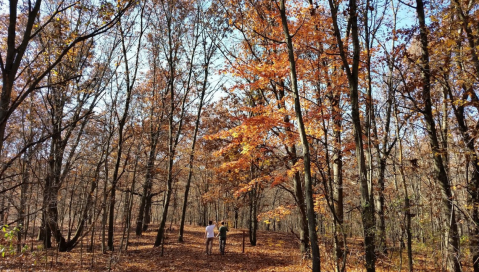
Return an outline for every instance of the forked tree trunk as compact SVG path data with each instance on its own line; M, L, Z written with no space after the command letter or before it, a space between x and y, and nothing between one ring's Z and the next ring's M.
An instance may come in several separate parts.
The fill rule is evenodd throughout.
M163 210L160 217L160 225L158 229L154 245L156 248L164 243L164 235L170 200L173 192L173 166L175 159L177 146L182 132L188 95L191 90L190 87L193 70L192 65L190 65L188 72L188 79L185 88L185 92L181 102L181 106L179 110L179 116L175 116L175 112L176 104L178 103L176 93L175 81L177 77L177 60L180 46L177 44L173 44L173 40L177 41L177 37L183 35L184 30L175 25L177 18L172 19L170 18L167 22L166 30L167 28L168 45L164 45L166 52L163 53L167 56L168 73L167 86L170 101L168 117L168 158L166 190L165 200L163 204ZM179 7L169 2L165 4L163 12L165 12L167 17L173 16ZM176 133L175 131L175 124L177 123ZM195 49L197 44L196 42L194 47ZM194 55L190 57L193 59Z
M150 152L147 165L145 182L143 186L143 191L141 197L139 209L136 222L136 226L135 231L137 236L141 236L143 231L145 231L148 227L149 219L147 223L146 220L150 209L148 205L148 199L151 199L152 179L153 181L154 164L156 160L156 148L158 140L159 134L159 125L156 131L151 133L152 142L150 148Z
M358 178L360 186L361 198L360 208L363 227L365 252L366 266L367 272L374 272L376 259L375 248L375 237L376 233L375 218L373 200L368 182L367 171L363 144L361 118L359 103L359 89L358 91L359 77L360 47L359 39L357 11L357 4L356 0L349 0L349 18L353 50L352 65L349 64L346 50L342 41L338 20L338 7L334 1L330 0L329 1L333 21L334 33L338 44L339 52L345 70L347 75L350 93L349 93L351 108L351 112L356 151L355 149L358 168Z
M198 110L196 118L190 153L188 168L188 173L187 182L185 187L185 191L183 199L183 203L181 216L178 241L183 243L183 237L185 220L188 202L188 197L191 184L192 174L193 176L194 155L199 125L200 124L201 114L205 96L209 74L209 66L212 55L208 55L206 59L205 67L204 72L204 78L200 95L199 102ZM206 49L206 44L204 44L204 48Z

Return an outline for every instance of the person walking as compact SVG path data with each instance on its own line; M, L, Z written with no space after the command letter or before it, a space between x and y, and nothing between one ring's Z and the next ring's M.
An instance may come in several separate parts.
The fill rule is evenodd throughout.
M220 252L223 256L225 254L226 238L226 234L229 230L228 231L227 225L226 227L223 220L219 229L219 234L218 232L219 240Z
M213 221L209 221L209 225L207 226L205 230L206 248L206 254L212 254L213 240L215 236L214 231L215 226L213 223Z

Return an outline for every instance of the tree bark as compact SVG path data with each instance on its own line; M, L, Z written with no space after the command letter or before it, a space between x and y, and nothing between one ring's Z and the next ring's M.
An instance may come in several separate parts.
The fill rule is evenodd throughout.
M370 191L368 182L367 171L363 146L362 129L360 116L358 84L359 84L359 73L360 51L357 12L357 4L356 0L349 0L349 18L351 30L351 35L353 47L353 62L350 67L342 40L339 27L337 14L338 8L332 0L328 0L332 14L334 31L338 45L339 53L343 63L343 67L346 72L348 80L350 93L349 94L351 106L351 112L354 136L356 148L356 157L358 168L358 179L360 184L361 200L360 208L363 227L366 258L366 268L368 272L374 272L376 259L375 250L375 235L376 231L374 210L374 206L371 202L373 201Z
M471 239L471 243L470 247L474 272L479 272L479 161L474 139L470 133L466 121L464 103L456 103L457 99L453 95L451 88L447 84L447 89L451 102L452 109L457 121L458 126L464 145L467 150L466 157L473 169L470 181L468 179L468 191L471 197L472 215L473 224L470 227L469 232ZM472 92L465 90L461 100L465 101L470 94L473 101L479 101ZM479 128L479 122L475 124Z
M140 28L133 71L130 70L128 52L125 41L125 34L121 20L118 28L120 33L123 58L124 59L126 90L126 98L124 104L124 109L118 123L118 140L116 161L114 166L110 192L109 212L108 223L108 232L107 249L113 251L114 249L113 241L115 220L116 188L121 175L119 171L123 152L124 136L124 131L129 112L130 105L134 86L136 81L139 64L142 36L145 30L143 23L143 16L146 3L142 5L140 12Z
M285 0L280 0L280 13L283 30L288 51L288 58L290 67L291 87L294 98L294 107L299 128L299 132L302 146L304 168L306 199L307 216L312 258L312 272L320 272L320 255L316 230L316 220L314 212L312 185L311 167L309 147L309 143L307 137L303 120L300 100L297 80L296 63L292 38L290 34L286 15Z
M179 234L178 241L183 243L183 237L185 220L188 202L188 197L191 184L191 180L193 173L194 158L194 154L199 126L200 122L201 116L207 85L209 74L209 69L210 61L215 51L215 46L211 47L212 43L207 51L207 46L206 41L203 44L203 48L205 52L204 75L203 83L201 88L201 92L199 100L199 104L195 124L191 147L188 168L188 175L184 193L182 210L180 222ZM195 45L192 55L191 60L194 58L196 46ZM188 81L188 87L191 77L191 72ZM190 63L190 69L193 65L192 60Z
M396 134L398 138L399 164L399 169L401 180L403 184L405 196L404 201L404 211L406 222L407 247L408 263L408 267L410 272L414 271L413 270L412 244L411 220L411 215L410 200L408 191L408 187L406 182L406 178L404 170L403 157L402 139L401 139L399 123L397 104L395 106Z
M422 0L416 0L416 10L419 22L420 40L422 52L420 58L421 63L422 85L422 97L424 105L423 114L426 124L426 130L428 135L432 153L434 165L433 169L436 181L438 181L441 188L441 192L442 204L444 212L444 227L446 240L447 262L447 270L457 272L461 271L459 244L459 240L457 222L455 217L454 200L451 189L449 180L439 144L436 127L432 110L431 93L431 72L429 64L428 37L426 23L425 19L424 4Z
M294 195L293 195L297 205L300 212L300 250L302 254L306 254L309 249L309 240L308 225L306 207L303 184L300 176L299 172L296 172L293 177ZM290 169L295 166L298 161L297 151L296 146L294 144L285 147L288 154L289 163ZM282 102L277 104L279 109L286 109L286 104L284 100L285 94L285 89L282 81L280 88L276 88L276 83L272 86L275 93L277 93L277 100ZM285 129L287 140L290 140L288 135L292 132L290 127L287 126ZM286 123L290 123L290 116L286 115L282 120Z
M342 145L341 141L342 123L342 119L340 105L340 93L334 93L331 98L331 104L333 123L333 154L332 158L333 164L333 181L335 186L333 194L334 199L335 219L337 221L334 225L335 229L335 253L338 261L344 257L344 249L345 245L343 239L345 235L343 227L344 217L343 177L342 170L343 166L342 157Z

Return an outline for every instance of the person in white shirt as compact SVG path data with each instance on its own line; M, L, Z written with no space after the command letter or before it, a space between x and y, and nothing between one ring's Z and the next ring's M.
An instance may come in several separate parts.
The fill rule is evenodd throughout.
M214 230L215 226L213 223L213 221L209 221L209 225L207 226L205 231L206 247L206 254L212 254L211 251L212 251L213 243L213 238L215 237ZM208 248L209 245L209 250Z

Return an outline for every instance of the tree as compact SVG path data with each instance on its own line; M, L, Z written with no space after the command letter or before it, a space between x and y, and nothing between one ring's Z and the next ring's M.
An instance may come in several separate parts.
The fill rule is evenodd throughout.
M132 99L133 91L136 81L139 68L140 51L142 47L142 37L146 27L143 22L143 18L146 2L139 9L137 13L132 16L131 21L124 20L120 20L119 27L120 38L122 57L121 56L124 66L125 81L123 86L126 90L125 96L125 101L123 107L123 112L119 115L115 115L118 119L118 136L116 156L111 184L110 194L108 226L108 249L112 251L114 250L113 241L115 219L116 187L120 177L120 165L123 153L124 135L125 127L129 113L130 104ZM139 33L138 38L126 41L126 33L133 31L135 26L135 22L138 17L140 18ZM128 54L132 46L136 46L136 53L131 66ZM127 24L122 25L122 21Z
M50 123L49 129L51 137L47 173L43 190L43 226L45 246L50 247L50 237L51 233L59 245L59 251L69 251L75 246L82 233L88 211L91 206L91 196L87 201L82 212L81 222L73 238L66 241L61 232L58 215L58 198L64 182L73 166L76 153L81 141L85 127L105 88L101 81L94 79L104 79L107 71L103 69L93 69L90 76L82 70L90 66L93 43L90 41L79 44L71 54L67 55L65 61L58 64L47 77L47 90L43 94L48 114L49 120L45 120L46 124ZM55 54L56 47L63 40L61 28L62 22L53 23L52 36L42 36L40 42L45 46L46 56L45 63L51 63L50 56ZM97 184L93 182L89 193L93 193ZM68 83L72 78L77 78L72 82ZM69 110L70 114L65 113Z
M166 38L161 35L157 36L163 57L166 64L165 70L167 73L167 84L166 86L169 100L168 103L168 138L166 192L160 223L154 245L156 248L164 243L164 235L169 206L173 191L173 170L175 158L177 154L177 149L183 129L183 122L185 121L186 103L191 91L191 78L193 74L193 66L183 68L177 61L185 56L184 48L181 47L182 43L187 36L188 28L184 26L186 22L194 22L196 13L194 7L187 2L173 0L165 2L158 3L158 9L156 14L158 33L166 33ZM180 91L181 89L185 90L182 97ZM190 27L195 28L195 24L192 23ZM174 121L177 117L178 122ZM193 54L190 58L194 58ZM181 78L182 74L185 77Z
M191 72L193 68L193 60L195 57L195 51L198 43L202 44L201 51L203 56L201 66L204 71L204 75L198 83L200 83L199 89L200 91L195 124L191 142L191 147L188 165L188 174L183 201L183 205L180 223L178 241L182 242L183 240L184 225L186 216L186 211L188 203L188 197L191 184L191 179L193 174L194 156L198 133L201 116L205 99L209 85L210 67L217 52L217 45L220 39L219 34L220 29L214 26L218 19L213 15L216 5L210 6L205 12L200 1L197 8L197 19L202 21L196 21L197 27L195 30L194 35L197 39L201 37L201 41L194 40L193 45L193 51L191 55L190 66ZM201 13L205 13L205 17L201 16ZM190 86L189 81L186 86ZM189 77L191 77L191 73L190 71ZM192 79L188 78L188 81Z
M444 228L446 233L448 269L451 271L461 271L461 265L459 259L459 238L454 206L452 202L453 196L452 197L451 187L439 144L435 123L432 111L431 92L431 69L429 63L428 37L425 19L424 4L422 0L416 0L416 10L418 18L420 35L419 38L421 51L420 58L420 68L422 80L422 99L425 107L421 110L426 123L426 130L428 134L434 163L434 169L435 179L439 182L441 189L442 204L444 209L444 217L450 220L444 220L445 224Z
M363 145L362 128L360 117L359 98L359 94L358 90L359 80L360 46L359 40L357 6L357 2L354 0L349 1L348 10L349 8L349 14L347 34L348 39L350 30L353 48L352 56L352 64L350 65L347 54L347 48L344 46L338 22L338 10L339 6L330 0L329 2L334 28L334 33L336 37L339 51L348 80L350 93L349 94L351 106L351 112L354 131L354 137L356 145L356 155L358 170L358 177L360 185L361 195L361 212L364 235L364 242L366 254L366 265L367 271L375 271L375 263L376 259L375 252L375 228L374 205L373 197L369 188L367 174Z
M103 33L115 25L118 20L131 6L132 2L121 2L118 11L114 12L110 5L97 7L104 16L96 16L96 9L91 9L79 2L73 3L62 1L51 9L53 13L37 19L43 1L38 0L33 3L24 3L22 7L27 11L25 24L23 27L25 31L18 33L17 26L20 22L18 15L19 4L18 0L9 0L8 30L3 39L6 43L6 56L0 58L0 66L2 74L2 93L0 97L0 153L2 150L9 117L24 100L33 92L38 89L38 86L44 79L76 45L80 43ZM81 20L77 21L82 25L89 20L96 28L71 28L66 38L67 45L57 49L59 53L52 56L52 60L45 66L38 62L32 73L22 82L18 82L18 78L27 71L28 63L34 63L42 53L41 48L34 48L38 40L62 14L71 11L73 16L81 16ZM75 7L80 7L73 12ZM105 23L100 23L103 19Z

